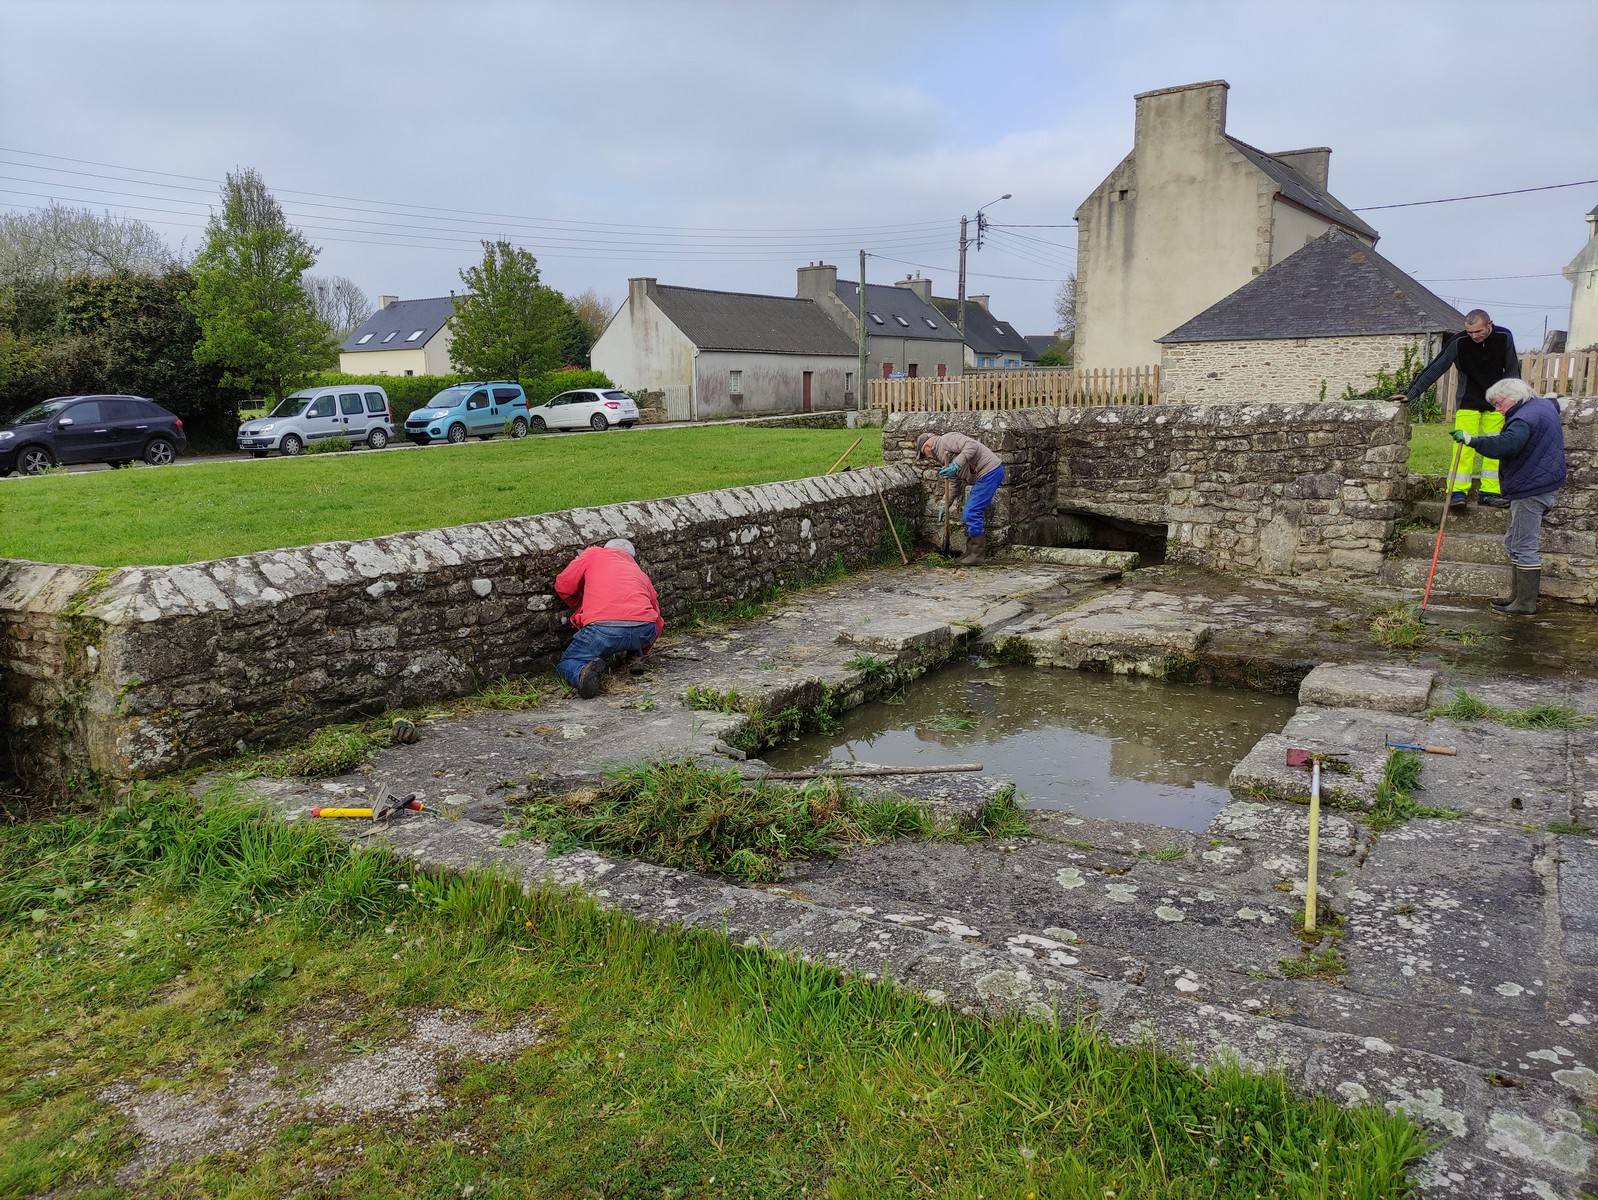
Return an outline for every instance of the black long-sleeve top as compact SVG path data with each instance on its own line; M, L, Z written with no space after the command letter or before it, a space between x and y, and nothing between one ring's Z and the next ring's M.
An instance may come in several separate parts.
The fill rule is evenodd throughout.
M1413 401L1452 366L1458 365L1460 378L1456 408L1477 411L1491 411L1485 397L1486 389L1503 378L1520 378L1518 357L1511 330L1497 325L1481 343L1474 342L1466 331L1453 335L1434 359L1406 389L1406 396Z

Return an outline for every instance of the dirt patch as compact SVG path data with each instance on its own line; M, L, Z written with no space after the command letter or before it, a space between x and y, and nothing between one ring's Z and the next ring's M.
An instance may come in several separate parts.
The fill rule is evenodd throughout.
M120 1081L101 1092L99 1098L118 1109L138 1143L134 1154L115 1177L125 1187L150 1171L213 1154L250 1150L294 1122L314 1118L329 1120L406 1119L448 1106L440 1087L440 1071L464 1060L491 1062L511 1060L544 1039L543 1020L528 1017L504 1029L481 1029L474 1015L447 1009L400 1010L394 1017L405 1025L403 1035L380 1045L351 1040L337 1031L349 1022L324 1015L301 1014L289 1019L280 1034L285 1051L280 1061L228 1072L218 1084L187 1091L167 1080Z

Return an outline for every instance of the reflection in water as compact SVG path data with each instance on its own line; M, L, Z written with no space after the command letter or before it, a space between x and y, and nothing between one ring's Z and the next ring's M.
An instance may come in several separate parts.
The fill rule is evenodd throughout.
M1233 767L1263 734L1280 732L1296 708L1293 698L1075 671L964 665L943 669L910 686L902 704L873 703L844 715L839 733L811 736L764 756L776 769L798 769L831 761L920 766L979 761L987 773L1013 779L1032 806L1151 823L1189 830L1201 830L1229 798L1224 785ZM961 731L949 728L962 718L975 724Z

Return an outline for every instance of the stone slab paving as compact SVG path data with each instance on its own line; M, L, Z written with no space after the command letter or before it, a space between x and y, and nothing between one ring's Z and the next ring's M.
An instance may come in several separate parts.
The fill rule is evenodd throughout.
M385 751L360 775L325 782L251 781L289 815L387 783L392 791L468 797L465 820L409 817L386 831L352 823L339 828L440 867L497 866L530 884L552 879L654 923L700 928L911 987L964 1010L1080 1014L1121 1043L1149 1039L1196 1064L1224 1057L1279 1070L1304 1088L1409 1112L1441 1141L1418 1168L1424 1197L1573 1197L1598 1187L1598 1139L1588 1127L1598 1102L1598 839L1566 831L1598 815L1598 731L1515 730L1493 722L1426 719L1423 704L1446 702L1457 687L1504 709L1548 702L1598 714L1588 612L1554 612L1531 626L1473 611L1449 619L1466 632L1396 658L1363 634L1368 611L1392 597L1238 580L1192 571L1139 572L1118 585L1106 569L1028 563L969 571L877 571L793 597L764 620L668 636L645 677L611 677L598 701L558 700L530 713L493 712L424 722L419 744ZM712 760L744 717L686 707L688 687L738 692L742 706L772 709L827 690L846 699L864 695L863 652L911 665L975 641L1021 638L1045 661L1062 661L1058 646L1088 648L1107 669L1154 670L1163 655L1257 660L1268 677L1305 681L1300 708L1281 734L1264 737L1232 776L1233 801L1200 833L1036 810L1031 836L966 844L894 844L796 868L780 884L759 888L581 852L550 859L537 844L502 845L502 810L527 788L583 780L608 766L651 754ZM1365 823L1390 740L1452 745L1457 755L1424 755L1419 802L1459 813L1457 820L1416 819L1379 834ZM1320 835L1319 904L1333 936L1310 948L1299 936L1305 902L1308 772L1284 766L1289 746L1342 755L1348 771L1327 773ZM947 813L972 809L1001 782L986 775L894 781Z

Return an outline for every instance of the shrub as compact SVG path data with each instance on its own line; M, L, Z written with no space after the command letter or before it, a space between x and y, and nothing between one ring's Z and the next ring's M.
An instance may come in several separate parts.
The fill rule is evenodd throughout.
M349 451L353 448L353 444L349 438L342 436L331 436L306 444L305 453L312 454L336 453Z

